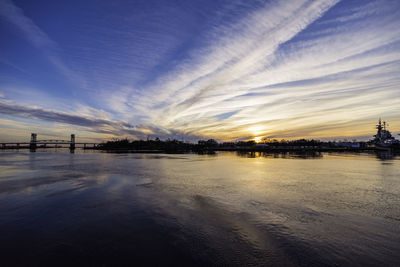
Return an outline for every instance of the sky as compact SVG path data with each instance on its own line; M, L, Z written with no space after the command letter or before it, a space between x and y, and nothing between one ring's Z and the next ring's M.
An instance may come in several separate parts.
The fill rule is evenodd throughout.
M0 0L0 141L28 141L32 132L38 133L38 137L66 138L73 132L79 141L108 140L114 138L144 139L167 138L189 141L212 138L222 141L309 138L327 140L353 139L368 140L375 134L375 126L380 116L389 123L389 129L397 135L400 131L400 0L328 0L318 1L294 0L290 1L236 0L95 0L57 0Z

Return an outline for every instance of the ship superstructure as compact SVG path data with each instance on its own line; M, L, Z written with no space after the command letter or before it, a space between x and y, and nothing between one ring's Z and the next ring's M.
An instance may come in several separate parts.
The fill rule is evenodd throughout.
M388 124L387 125L386 121L382 121L380 117L379 120L379 121L377 125L376 124L377 133L372 141L377 145L391 145L399 142L399 141L395 139L387 128Z

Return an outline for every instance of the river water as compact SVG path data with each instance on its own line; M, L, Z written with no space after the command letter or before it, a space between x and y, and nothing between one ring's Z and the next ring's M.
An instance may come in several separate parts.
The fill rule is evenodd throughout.
M155 266L311 266L400 266L400 157L370 154L318 154L306 155L221 152L214 155L180 154L119 154L77 151L73 154L48 149L37 153L8 151L0 153L0 266Z

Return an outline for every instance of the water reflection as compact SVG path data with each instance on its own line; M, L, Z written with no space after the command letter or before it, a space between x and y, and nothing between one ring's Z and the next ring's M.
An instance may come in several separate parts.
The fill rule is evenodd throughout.
M378 159L383 160L391 160L395 159L398 154L394 152L390 151L376 151L375 154Z
M217 152L213 150L200 150L196 153L199 155L203 155L216 156L217 154Z
M275 152L277 153L270 152L266 152L246 151L236 151L236 153L239 157L252 158L258 158L262 157L267 158L278 158L289 159L300 158L304 159L321 158L323 157L323 153L316 151L293 152Z
M166 265L263 266L267 265L290 266L368 265L399 266L400 233L396 230L400 227L400 162L393 156L386 165L373 154L307 153L276 153L248 152L244 153L220 152L213 156L193 154L122 154L78 152L74 154L42 152L35 153L0 153L0 246L3 266L84 265Z
M49 148L44 147L41 149L42 148L33 147L29 148L29 150L32 154L33 153L39 150L40 152L40 150L44 150L48 152L50 150L48 150ZM54 151L58 152L59 148L62 150L66 150L65 148L56 146L54 147ZM68 149L69 153L74 154L75 152L75 148L70 148ZM17 149L18 152L21 150Z

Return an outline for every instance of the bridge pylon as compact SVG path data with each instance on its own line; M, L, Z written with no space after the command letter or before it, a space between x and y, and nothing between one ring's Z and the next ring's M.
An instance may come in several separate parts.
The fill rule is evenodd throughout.
M70 147L71 150L75 149L75 134L71 134L71 138Z
M37 145L37 134L35 133L31 133L30 148L30 149L34 149L32 150L36 149Z

